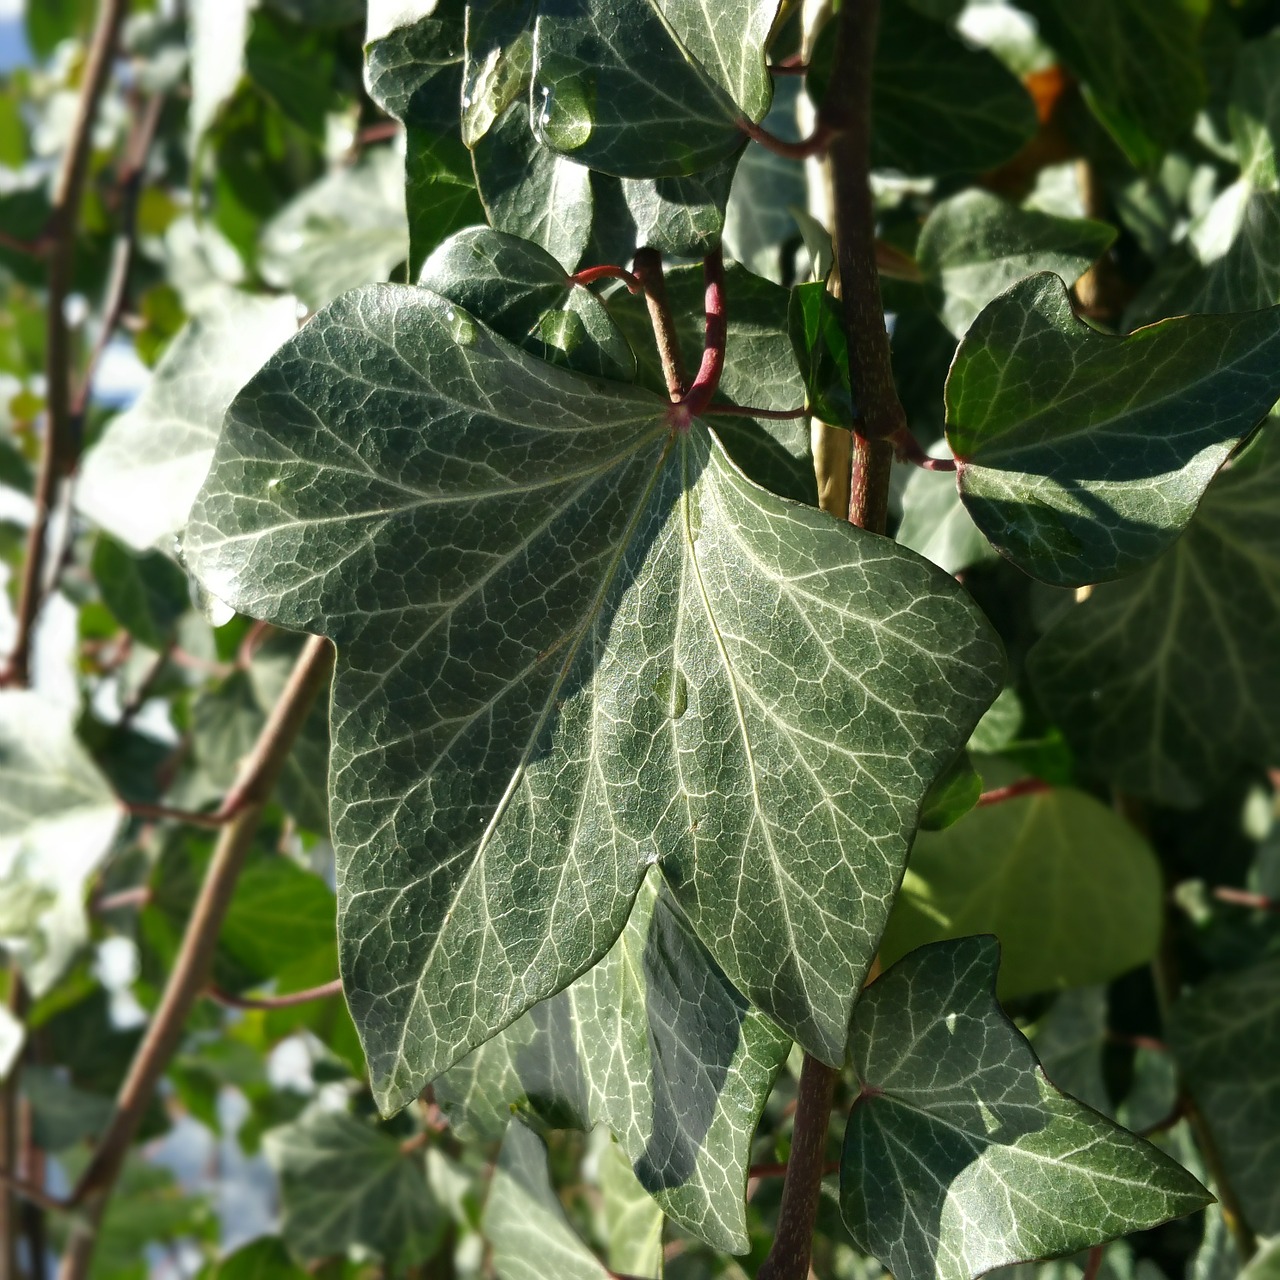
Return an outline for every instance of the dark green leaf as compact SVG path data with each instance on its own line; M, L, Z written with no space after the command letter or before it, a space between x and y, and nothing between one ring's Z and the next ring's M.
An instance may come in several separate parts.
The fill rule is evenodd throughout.
M827 289L826 284L820 281L797 286L792 289L789 310L789 331L792 345L808 394L808 404L815 416L830 424L852 428L855 410L850 385L848 348L839 301Z
M1280 432L1270 421L1257 439L1210 488L1181 541L1149 570L1124 582L1099 586L1084 604L1069 610L1031 651L1028 668L1038 692L1080 756L1094 772L1125 791L1177 806L1194 805L1243 760L1269 761L1280 751L1280 672L1275 661L1275 623L1280 596Z
M237 1249L217 1263L209 1280L305 1280L307 1273L294 1265L290 1258L282 1240L278 1237L269 1236L259 1238Z
M971 517L962 501L954 477L950 473L913 469L902 493L902 518L896 533L898 543L916 551L950 573L957 573L972 566L998 558L998 554Z
M1059 586L1081 585L1121 576L1152 562L1175 542L1223 460L1280 396L1280 308L1235 316L1181 316L1118 338L1100 334L1075 317L1068 293L1060 278L1048 273L1028 278L991 303L971 326L957 351L947 383L948 440L958 457L960 495L974 520L999 551L1030 575Z
M841 1174L842 1211L857 1244L902 1279L969 1280L1000 1265L1072 1252L1200 1209L1211 1198L1190 1174L1165 1155L1052 1088L1029 1046L1001 1009L994 995L1000 949L992 938L969 938L922 948L900 962L868 989L854 1013L853 1062L863 1091L848 1120Z
M913 847L906 876L882 943L882 959L888 964L924 943L979 933L996 934L1003 950L999 991L1003 998L1108 980L1152 959L1160 937L1163 891L1159 867L1148 845L1123 818L1086 794L1066 787L976 808L944 832L921 831Z
M339 654L334 685L333 807L344 977L382 1106L399 1107L437 1074L602 957L621 930L646 869L659 860L682 908L731 981L813 1052L841 1061L851 1001L871 958L923 795L1001 686L1002 657L992 631L954 581L893 543L757 489L737 471L706 427L673 433L663 399L623 384L592 382L524 354L430 290L380 286L349 294L312 321L246 387L231 410L187 545L205 586L243 611L335 637ZM781 858L796 841L807 856Z
M919 822L921 831L940 831L952 825L972 809L982 793L983 781L967 753L962 753L953 764L935 783L926 796Z
M153 649L162 650L172 639L176 622L190 606L187 577L170 558L155 551L134 553L107 535L100 535L96 541L92 564L93 574L106 604L118 622L134 637Z
M539 1005L436 1082L437 1096L466 1136L500 1137L513 1111L537 1126L587 1128L601 1122L616 1134L643 1187L675 1222L716 1248L743 1253L748 1245L744 1204L752 1136L774 1078L791 1041L739 995L689 929L657 872L649 873L621 937L604 959L559 995Z

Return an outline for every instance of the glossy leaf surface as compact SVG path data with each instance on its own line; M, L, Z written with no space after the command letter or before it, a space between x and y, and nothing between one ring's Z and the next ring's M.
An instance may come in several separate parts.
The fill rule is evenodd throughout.
M992 302L970 327L956 354L947 383L948 438L959 463L958 487L969 512L998 550L1027 573L1058 586L1082 585L1120 576L1150 563L1175 541L1229 451L1255 426L1280 394L1280 309L1226 316L1188 316L1162 322L1119 339L1102 335L1076 318L1061 279L1045 273L1023 281Z
M901 961L870 987L856 1009L852 1043L855 1069L864 1092L850 1115L841 1174L842 1210L856 1243L903 1280L969 1280L1000 1265L1067 1253L1192 1212L1208 1203L1208 1193L1169 1157L1053 1088L1042 1072L1029 1045L1002 1011L994 995L1000 948L992 938L979 936L922 948Z
M398 1107L445 1068L601 958L619 934L647 868L657 862L693 926L735 986L815 1053L841 1061L851 1000L871 959L922 797L1001 686L1002 654L988 626L954 582L894 544L760 491L737 472L706 428L672 433L663 400L643 390L583 379L521 353L427 289L375 287L351 294L317 317L258 374L234 404L188 535L190 560L210 591L246 612L335 638L331 812L338 855L343 974L382 1106Z

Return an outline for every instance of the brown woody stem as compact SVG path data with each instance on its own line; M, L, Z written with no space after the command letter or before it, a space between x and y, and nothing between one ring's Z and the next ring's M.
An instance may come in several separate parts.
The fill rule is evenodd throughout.
M680 400L686 392L688 381L678 338L668 303L661 254L650 247L638 250L633 261L633 273L643 287L648 311L666 381L669 397L674 402Z

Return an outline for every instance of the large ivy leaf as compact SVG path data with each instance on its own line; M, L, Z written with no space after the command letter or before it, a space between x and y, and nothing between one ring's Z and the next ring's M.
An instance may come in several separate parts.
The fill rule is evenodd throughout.
M555 258L531 242L487 228L472 228L451 237L427 259L420 283L463 307L510 341L540 357L584 373L628 381L635 376L636 361L628 343L601 302L590 290L574 285Z
M711 11L698 0L559 0L540 4L534 28L531 121L540 141L594 169L624 177L650 178L691 174L729 158L746 143L737 121L744 115L757 122L767 111L772 90L763 51L778 5L777 0L731 0Z
M465 1136L500 1137L513 1111L534 1125L588 1127L601 1122L617 1136L641 1183L668 1216L715 1248L740 1253L748 1250L745 1193L751 1141L771 1085L790 1048L790 1040L741 997L688 928L657 871L651 871L624 930L607 957L552 1000L539 1005L436 1082L436 1094Z
M267 1132L262 1146L280 1181L283 1237L294 1255L307 1261L345 1254L351 1246L363 1246L398 1271L433 1255L448 1220L428 1188L420 1152L402 1152L400 1142L349 1114L312 1108L296 1121Z
M1050 270L1071 283L1105 252L1117 235L1114 229L1098 221L1065 218L1017 206L987 192L971 189L937 204L922 228L915 255L929 283L931 296L946 326L960 338L989 301L1027 275Z
M1167 149L1188 135L1205 94L1205 77L1200 46L1201 33L1211 0L1175 0L1154 6L1146 0L1023 0L1023 7L1033 14L1042 34L1081 82L1092 110L1137 168L1153 168Z
M977 937L926 946L901 961L869 988L855 1010L852 1042L855 1071L863 1089L850 1114L841 1169L841 1198L845 1220L859 1247L875 1256L900 1280L968 1280L1001 1265L1072 1252L1200 1209L1211 1198L1191 1175L1162 1153L1055 1089L1044 1076L1029 1045L1004 1014L994 995L1000 948L991 937Z
M111 847L124 815L113 790L76 739L69 715L58 705L36 693L12 691L0 695L0 944L21 966L27 987L39 998L55 984L89 935L84 903L87 883Z
M1275 1068L1280 1052L1280 959L1270 959L1243 971L1214 976L1174 1004L1166 1033L1185 1081L1206 1117L1250 1226L1265 1236L1280 1233L1280 1077Z
M331 805L338 866L343 976L382 1107L399 1107L446 1067L597 961L618 937L647 868L657 862L696 931L736 986L814 1053L842 1062L851 1003L874 952L922 797L1000 687L1002 659L992 630L953 580L892 543L755 488L704 426L673 432L666 401L642 389L584 379L514 349L450 302L420 288L373 287L347 295L314 319L250 382L232 407L188 536L188 556L210 591L248 613L335 639Z
M610 1280L612 1273L593 1255L570 1225L551 1181L543 1141L517 1121L510 1124L494 1171L484 1214L483 1230L493 1250L493 1266L502 1280L542 1280L552 1275L563 1280Z
M1158 945L1163 913L1163 885L1159 866L1149 846L1124 819L1088 795L1070 788L1057 788L973 810L943 832L922 831L915 840L907 873L881 945L881 961L887 965L923 943L981 933L995 933L1002 946L999 994L1003 998L1108 980L1151 959Z
M100 442L88 452L80 468L75 493L80 511L139 552L156 545L171 551L173 538L183 527L207 470L224 412L238 390L258 368L266 356L297 329L297 303L293 298L261 299L235 293L218 310L190 321L169 347L136 403L109 424Z
M1276 661L1276 620L1280 599L1280 432L1270 421L1253 444L1214 482L1180 542L1150 569L1128 580L1096 588L1085 603L1070 609L1032 649L1027 666L1039 695L1084 762L1098 775L1126 791L1177 806L1193 805L1244 761L1270 762L1280 751L1280 674Z
M1280 396L1280 308L1231 316L1184 316L1118 338L1102 335L1076 318L1061 279L1048 273L1027 278L991 303L971 326L957 351L947 383L948 440L957 456L959 489L969 513L998 550L1026 572L1055 585L1080 585L1120 576L1152 562L1176 540L1223 460Z

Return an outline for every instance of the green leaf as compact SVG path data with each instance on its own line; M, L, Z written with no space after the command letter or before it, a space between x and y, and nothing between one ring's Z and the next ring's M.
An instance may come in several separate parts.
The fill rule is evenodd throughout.
M25 1027L6 1007L0 1007L0 1083L6 1080L25 1043Z
M167 556L155 551L134 553L105 534L96 539L92 562L92 572L108 608L116 619L132 636L153 649L162 650L172 640L175 624L191 605L186 576Z
M101 440L85 457L77 478L76 502L83 514L139 552L154 546L171 551L173 535L183 529L193 501L207 470L222 418L233 396L273 349L297 329L297 303L292 297L266 300L235 293L214 313L191 320L166 351L151 381L132 407L109 424Z
M1091 109L1137 168L1153 168L1167 149L1187 137L1206 92L1200 45L1202 27L1210 7L1209 0L1174 0L1154 7L1146 0L1025 0L1024 6L1035 18L1041 34L1082 82Z
M191 104L188 123L193 142L197 145L237 89L245 68L245 50L250 24L251 0L191 0L188 44L191 61Z
M429 1190L420 1154L402 1152L398 1141L352 1115L312 1108L296 1121L269 1131L263 1141L264 1152L280 1180L283 1237L293 1255L305 1260L326 1258L360 1245L382 1258L391 1269L403 1269L432 1256L438 1246L447 1220Z
M744 115L757 122L767 112L772 90L763 51L778 5L776 0L729 0L712 15L699 0L566 0L540 5L534 31L531 125L542 143L594 169L624 177L647 178L693 174L728 158L743 148L746 139L736 121Z
M957 351L947 383L948 440L958 459L960 495L974 520L999 551L1025 572L1057 586L1083 585L1124 575L1150 563L1176 541L1222 462L1280 396L1280 309L1229 316L1183 316L1117 338L1100 334L1075 317L1063 281L1048 273L1029 278L999 297L974 321Z
M798 408L805 403L806 388L787 333L789 292L731 262L725 272L726 313L728 317L726 358L717 401L775 410ZM752 480L781 495L816 506L816 481L807 419L775 420L725 416L716 419L717 433L735 462ZM703 271L698 266L683 266L666 272L668 299L686 370L697 370L703 348L705 327ZM608 299L608 308L629 340L640 365L640 380L665 398L665 383L645 302L620 290Z
M855 410L850 384L848 346L839 302L827 289L825 282L817 281L792 288L788 317L790 340L807 389L807 401L814 415L829 424L852 428Z
M914 952L870 986L853 1015L853 1057L862 1093L853 1108L846 1133L840 1180L843 1214L856 1243L902 1280L968 1280L1001 1265L1072 1252L1200 1209L1211 1198L1190 1174L1162 1153L1052 1088L1028 1044L1003 1012L994 995L1000 948L993 939L982 937L941 943Z
M607 1261L612 1271L630 1276L661 1276L663 1269L663 1242L664 1216L661 1209L637 1178L621 1148L606 1135L599 1159L599 1170L607 1246Z
M1280 1240L1274 1239L1262 1245L1248 1264L1239 1274L1238 1280L1280 1280Z
M966 509L952 474L915 468L909 476L902 497L903 515L895 536L901 545L916 551L949 573L957 573L965 569L997 558L997 554Z
M1280 595L1280 432L1270 421L1256 440L1211 487L1180 542L1150 569L1128 580L1096 588L1084 604L1069 609L1029 653L1028 670L1038 694L1083 761L1097 775L1125 791L1179 807L1195 805L1244 761L1263 763L1280 752L1280 677L1275 660L1275 620Z
M188 557L208 589L246 613L334 637L332 809L345 985L383 1108L400 1107L445 1068L598 960L619 935L648 866L659 861L683 911L733 983L812 1052L842 1061L850 1006L870 962L923 795L1001 686L1002 657L992 630L955 582L893 543L757 489L738 472L705 426L673 432L664 400L638 388L583 379L515 349L451 303L422 288L373 287L348 295L315 318L249 383L232 407L187 540Z
M663 254L680 257L703 257L719 245L736 164L736 156L692 175L662 177L650 179L616 178L594 173L592 183L596 201L594 234L599 235L601 221L612 218L620 198L625 213L623 223L610 229L616 235L625 226L629 246L626 254L605 256L629 258L636 247L650 246Z
M403 162L395 148L384 146L369 149L352 166L337 168L297 196L263 227L258 264L264 279L276 287L293 292L315 309L347 290L385 278L409 256Z
M999 938L1003 954L999 990L1001 999L1109 980L1153 958L1160 938L1163 892L1159 866L1148 845L1121 816L1084 793L1061 787L975 809L942 833L921 832L913 847L906 876L882 943L882 960L889 964L921 944L978 933L993 933Z
M84 901L88 882L110 849L124 815L113 790L76 739L70 717L62 706L36 693L9 690L0 695L0 944L21 967L27 987L38 998L48 992L63 974L77 951L89 940Z
M34 1137L42 1150L53 1154L75 1146L101 1133L113 1110L111 1097L78 1088L67 1081L54 1069L30 1065L22 1070L22 1093L31 1109Z
M692 933L657 872L650 872L619 940L604 959L556 997L531 1011L436 1082L437 1097L464 1136L500 1137L513 1111L537 1126L587 1128L601 1122L615 1134L646 1191L674 1221L715 1248L741 1253L748 1249L745 1194L752 1138L770 1089L790 1047L790 1040L741 997Z
M242 1246L218 1262L208 1280L305 1280L307 1273L293 1264L281 1238L267 1235Z
M953 764L935 783L926 796L919 822L921 831L941 831L952 825L972 809L983 791L983 780L974 767L968 753L962 753Z
M553 1275L559 1280L610 1280L611 1274L590 1251L570 1225L551 1182L543 1141L516 1120L509 1125L493 1176L484 1213L483 1231L493 1250L493 1264L501 1280L543 1280Z
M1237 53L1228 110L1231 133L1237 149L1243 179L1256 191L1274 191L1280 188L1280 177L1277 172L1277 140L1280 136L1280 90L1277 79L1280 68L1280 33L1273 32L1263 38L1245 43Z
M1110 247L1116 236L1114 228L1093 220L1064 218L1020 207L988 193L973 188L937 204L922 228L915 256L930 285L930 294L944 323L959 338L988 303L1019 280L1037 272L1052 271L1068 282L1073 282Z
M533 243L486 228L474 228L457 233L438 248L426 263L419 283L451 300L489 325L494 331L533 354L585 374L628 381L635 377L636 361L628 343L599 299L588 289L573 285L556 259Z
M1034 1050L1047 1076L1056 1087L1105 1115L1111 1116L1113 1109L1103 1070L1102 1054L1108 1039L1108 1006L1106 986L1101 984L1068 989L1058 996L1049 1012L1036 1026L1033 1036Z
M1182 1076L1210 1126L1229 1179L1252 1229L1265 1236L1280 1233L1280 1182L1276 1175L1276 1116L1280 1108L1280 1080L1274 1068L1280 1051L1280 959L1272 958L1239 972L1214 975L1174 1004L1166 1033Z
M469 147L475 147L512 104L527 97L532 61L532 26L535 0L468 0L465 27L465 64L463 77L461 126L463 142ZM527 114L523 118L527 129Z

